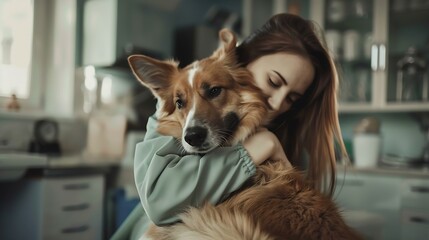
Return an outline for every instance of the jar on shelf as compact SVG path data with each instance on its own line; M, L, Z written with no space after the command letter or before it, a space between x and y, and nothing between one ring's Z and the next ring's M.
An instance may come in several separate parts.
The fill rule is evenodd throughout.
M397 63L396 96L396 100L400 102L404 101L409 102L419 102L428 100L428 82L427 65L427 61L419 54L418 50L414 47L409 47L405 54Z

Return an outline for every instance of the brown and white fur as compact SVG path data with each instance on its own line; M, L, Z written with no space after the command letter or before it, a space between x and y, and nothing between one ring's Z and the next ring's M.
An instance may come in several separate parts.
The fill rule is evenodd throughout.
M180 140L185 150L190 153L205 153L218 146L234 144L244 140L270 120L268 114L266 101L260 90L254 85L252 76L247 70L237 65L235 52L236 40L234 34L227 30L222 30L219 35L222 44L210 57L197 61L182 69L178 69L178 64L172 61L161 61L137 54L128 58L133 72L143 85L149 88L158 99L160 106L157 112L159 123L158 131L163 134L173 136ZM345 224L334 201L308 186L301 174L295 170L287 169L284 162L268 161L259 167L251 185L244 188L216 207L208 204L201 208L191 208L181 216L182 222L169 227L158 227L152 226L146 235L152 239L296 239L361 239L358 235Z

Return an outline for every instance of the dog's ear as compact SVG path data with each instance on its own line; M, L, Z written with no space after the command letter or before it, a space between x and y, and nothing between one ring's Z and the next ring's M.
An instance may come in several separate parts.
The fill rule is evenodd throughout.
M236 35L230 30L225 28L219 31L219 44L220 42L218 49L214 51L212 57L224 60L235 62L235 50L237 42Z
M147 56L141 55L131 55L128 59L129 64L133 73L140 82L145 86L149 88L156 97L162 97L160 91L165 91L171 85L173 80L172 76L177 72L178 68L176 63L172 61L161 61Z
M219 30L219 38L223 48L226 53L233 51L234 51L235 48L237 43L237 39L235 34L230 30L226 28Z

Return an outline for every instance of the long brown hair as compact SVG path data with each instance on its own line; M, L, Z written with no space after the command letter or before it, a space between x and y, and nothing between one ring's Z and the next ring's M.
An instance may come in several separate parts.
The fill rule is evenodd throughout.
M307 154L309 161L307 172L307 177L314 188L327 190L331 197L335 189L336 173L335 145L339 146L340 156L347 156L341 134L338 117L336 92L338 84L338 75L334 62L324 46L323 38L318 35L318 31L313 23L298 16L284 13L273 16L260 28L242 42L237 48L238 61L244 66L264 55L286 52L299 55L310 60L314 67L315 71L314 79L302 98L293 104L289 111L275 119L270 129L278 136L289 159L294 166L302 164L303 154Z

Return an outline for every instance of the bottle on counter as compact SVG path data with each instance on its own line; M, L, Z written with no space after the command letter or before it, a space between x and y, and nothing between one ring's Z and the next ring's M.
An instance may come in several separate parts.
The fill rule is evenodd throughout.
M7 102L6 107L8 110L13 111L19 111L21 107L17 97L16 94L12 94L10 100Z

